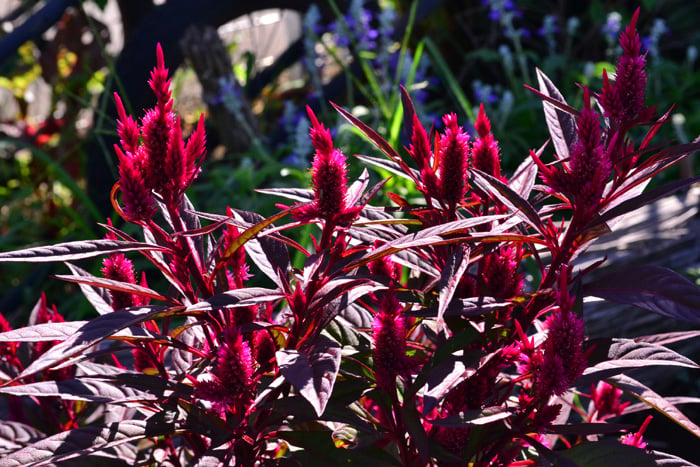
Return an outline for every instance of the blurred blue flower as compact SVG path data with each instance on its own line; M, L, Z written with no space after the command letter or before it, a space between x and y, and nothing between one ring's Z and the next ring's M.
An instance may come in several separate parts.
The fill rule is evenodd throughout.
M622 17L619 12L613 11L608 14L607 17L606 22L601 29L601 32L608 42L612 44L616 43L617 39L622 27Z

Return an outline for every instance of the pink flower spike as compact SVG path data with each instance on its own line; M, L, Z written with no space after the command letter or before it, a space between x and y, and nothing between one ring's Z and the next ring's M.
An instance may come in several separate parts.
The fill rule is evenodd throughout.
M481 104L479 113L475 123L475 127L479 136L473 144L471 154L473 167L499 179L501 178L500 161L500 150L496 141L491 133L491 127L490 122L484 111L483 104Z
M469 142L469 135L457 124L457 118L455 114L448 114L442 118L446 128L440 139L439 148L439 160L440 198L452 210L464 198L467 188Z
M433 156L428 135L416 114L414 114L412 123L413 127L413 132L411 138L411 142L408 151L418 167L419 171L430 165Z
M150 190L147 186L139 163L138 154L142 152L140 147L135 156L129 153L125 154L118 146L114 146L119 160L119 172L120 176L119 183L120 189L124 205L124 213L127 217L126 221L139 222L149 220L155 213L155 201Z
M178 205L182 195L187 186L187 178L186 180L187 169L184 151L184 144L182 138L181 122L179 117L176 117L170 136L167 149L165 156L165 163L162 169L164 175L165 183L161 189L161 193L167 203L175 207Z
M122 101L117 93L115 91L114 96L118 114L117 127L117 131L120 139L120 143L125 152L130 153L135 153L139 142L139 131L138 126L134 119L129 115L127 115Z
M201 114L196 129L190 134L184 149L185 156L184 157L187 169L186 179L188 187L192 183L199 173L200 167L206 153L206 135L204 123L204 115Z
M105 278L129 284L136 284L135 274L132 262L119 252L108 256L103 261L102 273ZM130 293L110 289L111 305L114 311L141 304L139 297Z
M391 289L382 299L380 303L380 311L375 317L372 325L374 369L377 386L391 394L395 389L395 382L396 376L401 375L409 368L409 361L406 355L406 325L405 320L401 314L401 307L394 293Z
M149 85L156 95L157 101L157 105L162 113L171 112L173 103L172 103L170 87L171 81L168 77L168 69L165 68L163 51L160 43L158 43L156 51L157 59L156 67L151 72L151 76L148 82Z
M488 118L485 113L483 103L481 102L479 112L477 118L475 122L475 128L479 137L483 138L490 134L491 130L490 120Z

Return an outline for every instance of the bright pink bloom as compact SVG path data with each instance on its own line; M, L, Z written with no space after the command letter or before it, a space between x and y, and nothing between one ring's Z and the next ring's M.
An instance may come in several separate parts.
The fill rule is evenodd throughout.
M413 127L413 132L411 137L411 141L408 152L416 163L419 170L423 170L423 168L430 165L433 157L429 138L427 133L416 114L414 114L412 123Z
M123 210L127 220L134 222L140 222L149 220L155 213L155 202L150 188L146 185L146 181L143 176L143 168L145 161L145 154L141 147L137 149L136 153L124 153L118 146L114 146L119 160L119 169L120 179L119 184L124 206Z
M129 115L127 115L124 106L119 96L115 91L114 96L119 118L117 121L117 130L120 140L121 147L123 148L124 152L133 154L135 153L139 143L139 129L137 124L133 118Z
M401 313L401 306L391 289L380 301L380 311L375 317L372 325L373 337L373 354L375 375L377 386L390 393L394 392L396 376L404 374L409 369L409 361L406 355L406 335L407 331L405 320Z
M604 420L608 418L622 415L629 402L621 403L619 398L624 394L622 390L609 384L604 381L600 381L597 385L591 385L591 395L596 413L597 420Z
M469 141L469 135L457 124L457 118L455 114L449 114L442 117L446 128L440 139L439 160L440 199L452 209L464 198L467 188Z
M300 205L293 213L294 218L303 222L307 222L319 218L333 225L348 226L357 216L362 207L347 206L347 169L345 156L339 149L334 149L330 132L317 119L311 108L307 106L307 111L312 123L310 130L311 139L316 150L312 164L312 183L314 195L314 201L308 205Z
M132 262L120 253L114 253L103 259L103 265L101 272L105 278L129 284L136 284L135 274ZM110 290L111 304L114 311L140 304L140 298L133 294L126 292Z
M619 57L614 85L610 83L607 74L604 75L604 83L601 96L601 103L605 111L606 116L617 122L634 120L644 109L644 97L646 82L645 64L646 65L645 55L640 55L641 47L639 36L636 31L636 24L640 11L638 7L630 23L621 34L619 41L623 51L623 55Z
M507 299L521 295L524 287L524 282L523 275L519 273L519 266L521 258L521 253L518 248L512 246L498 248L487 256L485 260L485 265L483 278L489 295L498 298Z
M484 110L482 103L475 123L475 127L477 131L478 138L473 142L471 154L473 167L486 173L498 179L501 179L500 158L500 150L494 137L491 133L491 127L490 122Z
M645 431L653 418L650 414L645 420L637 433L629 433L623 436L620 440L622 444L633 446L642 449L646 449L647 443L643 441L643 435Z

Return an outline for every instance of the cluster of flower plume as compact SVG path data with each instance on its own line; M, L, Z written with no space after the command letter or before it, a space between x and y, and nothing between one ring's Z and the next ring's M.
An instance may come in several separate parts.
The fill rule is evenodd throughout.
M140 435L153 439L159 456L179 465L211 458L229 465L255 465L268 460L302 455L295 445L311 452L325 443L343 447L338 454L353 460L359 451L406 465L535 465L534 453L551 456L553 425L566 423L565 397L587 368L591 349L586 343L578 292L583 273L570 265L596 216L629 186L628 178L656 126L636 149L626 132L650 119L652 110L644 106L645 71L635 26L638 12L620 38L623 50L614 82L606 76L602 91L595 95L603 114L598 113L587 88L581 111L540 91L546 105L570 119L571 129L555 147L557 162L545 165L539 150L520 173L510 179L501 171L499 146L482 105L471 137L453 113L443 116L443 131L426 130L403 89L408 161L377 134L344 109L336 108L390 159L390 167L412 181L423 199L419 204L389 193L396 206L386 209L368 204L385 182L369 188L366 177L349 184L346 157L309 107L310 138L315 150L311 167L311 190L267 190L298 201L269 218L230 208L224 217L195 212L184 193L197 175L206 148L202 119L185 144L179 119L175 115L162 50L157 48L157 63L149 82L158 102L137 124L118 99L119 179L111 198L123 220L142 226L149 244L139 243L109 222L107 238L91 247L107 252L100 279L83 272L68 280L109 290L99 317L88 335L120 341L129 353L111 356L117 369L144 374L142 380L103 374L98 381L133 385L134 392L118 400L144 404L134 417L152 422ZM590 427L622 414L628 406L618 388L600 380L591 386L589 407L577 410ZM0 354L9 385L1 391L20 395L27 364L21 362L7 322L0 318ZM167 280L170 290L165 296L151 289L123 252L139 249ZM557 211L570 222L556 223L526 203L538 169L543 192L558 200L549 212ZM74 357L100 340L73 336L53 349L53 360L32 367L45 369ZM76 415L53 429L60 431L88 422L78 416L87 405L63 399L61 407L43 407L55 417L60 409ZM307 247L285 234L303 224L319 224L322 234ZM32 324L62 321L42 300ZM638 432L625 435L621 443L643 448L648 418ZM525 286L523 262L531 261L540 268L541 279ZM276 285L273 289L246 286L253 274L261 272ZM43 375L62 381L76 376L70 366ZM41 359L50 341L36 342L29 359ZM304 255L304 265L292 268L287 247ZM584 439L561 432L559 438L568 448ZM18 398L11 411L12 421L25 421ZM102 332L109 317L121 323L113 332ZM290 213L293 222L278 227L272 224ZM156 461L153 453L139 454L141 462ZM159 211L168 227L157 224ZM551 254L546 265L541 250ZM202 228L199 217L212 222Z

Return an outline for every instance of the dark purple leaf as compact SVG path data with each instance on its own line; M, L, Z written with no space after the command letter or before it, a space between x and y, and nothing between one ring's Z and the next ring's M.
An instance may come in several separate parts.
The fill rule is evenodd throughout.
M570 113L559 109L546 100L542 100L543 108L546 122L556 154L559 159L568 159L570 155L569 149L577 139L576 126L576 122L574 116ZM541 93L566 105L567 105L565 98L548 77L538 68L536 70L539 88Z
M672 421L685 429L700 439L700 428L687 417L682 412L666 399L638 381L625 375L618 375L607 379L608 383L619 388L666 416Z
M138 420L117 422L104 426L89 426L59 433L40 440L3 458L0 462L0 467L9 467L54 465L59 462L79 458L88 465L99 465L98 457L90 460L88 457L121 445L134 442L150 436L156 436L163 433L147 433L147 422ZM132 464L136 459L122 459Z
M117 386L101 380L89 377L80 377L61 381L44 381L19 385L0 387L0 393L20 396L43 397L58 397L64 400L78 400L107 403L134 401L158 400L155 396L144 393L122 385Z
M239 234L227 247L216 267L218 269L223 266L228 259L241 247L247 242L271 225L276 221L281 219L292 212L293 208L288 208L277 213L255 224Z
M442 322L443 316L448 307L461 280L469 265L469 249L468 245L457 245L453 250L446 262L441 274L438 302L437 321Z
M48 262L69 261L93 257L109 253L144 250L167 250L166 248L153 244L115 240L101 239L103 240L90 240L61 243L53 245L36 247L13 251L0 253L0 262Z
M504 204L519 217L534 228L539 234L546 230L539 215L532 205L525 199L500 180L476 169L470 170L470 177L471 181L485 192L493 195L496 199Z
M415 405L415 399L404 401L400 408L401 416L410 439L415 445L419 455L422 465L427 465L427 461L430 453L430 442L424 427L422 418Z
M633 305L667 317L695 324L700 324L700 288L684 277L669 269L657 266L642 266L616 272L585 286L585 295L591 295L625 305Z
M513 176L508 181L508 186L522 198L524 199L528 199L535 184L538 171L538 167L534 162L532 158L526 158L516 170Z
M547 428L547 432L556 434L569 435L593 435L598 434L602 435L607 434L614 434L632 430L636 427L634 425L620 424L604 422L598 423L577 423L558 425L549 425Z
M697 467L697 464L693 463L674 455L656 450L654 450L651 454L654 458L656 467Z
M81 284L85 284L104 288L110 290L134 294L139 296L161 301L174 303L172 299L168 298L149 288L137 284L133 284L94 276L90 277L67 275L54 275L55 278L66 281Z
M660 345L664 345L689 339L694 339L700 337L700 331L680 331L676 332L672 332L644 336L636 337L633 339L638 342L643 342Z
M105 314L110 313L114 310L111 305L111 298L107 290L99 287L95 287L84 283L78 283L79 286L83 294L99 314ZM81 268L69 263L65 263L74 275L89 278L93 278L94 276Z
M393 161L400 164L402 163L401 156L393 149L389 143L371 128L365 124L360 120L342 108L332 103L333 107L350 123L363 133L372 143Z
M431 419L430 423L437 426L448 427L453 428L469 426L484 425L503 420L511 416L512 412L501 406L495 406L486 408L479 410L471 410L441 419Z
M608 467L612 466L619 467L652 467L656 465L653 456L644 450L633 446L625 445L616 440L609 439L605 439L597 442L585 442L567 450L561 451L551 452L552 455L574 462L575 465L589 467ZM556 463L553 465L560 465Z
M44 323L11 330L0 334L0 342L34 342L57 341L63 341L72 335L79 329L87 323L87 321L75 321L77 322Z
M451 316L474 317L483 315L512 306L512 303L499 300L493 297L485 296L474 297L452 300L446 309L443 316L447 317ZM430 306L426 308L409 310L406 314L410 316L429 318L433 318L437 317L437 306Z
M700 404L700 397L675 396L671 396L669 397L665 397L666 401L674 405L674 406L682 404ZM624 409L624 414L628 414L648 410L652 409L648 405L642 402L637 402L639 403L631 404Z
M429 373L423 405L423 413L428 414L442 401L446 394L450 391L460 382L475 373L476 370L472 368L466 368L463 362L454 358L450 358L433 369Z
M269 194L286 198L291 199L296 201L305 202L313 201L314 197L313 191L311 189L289 188L272 188L268 189L256 189L255 191L260 193Z
M404 128L407 141L410 140L413 134L412 132L413 126L414 117L416 113L414 105L407 91L402 84L400 87L401 98L404 115Z
M590 223L585 229L589 229L605 222L606 223L625 214L652 203L657 200L670 195L681 189L700 181L700 176L693 178L678 180L653 189L619 203L611 203L613 207L607 210L600 216ZM619 200L624 198L620 197Z
M261 236L251 239L245 246L245 251L262 272L276 284L280 289L283 285L280 281L280 274L286 276L290 268L290 259L288 250L284 244L267 236ZM255 224L265 221L264 217L256 213L239 210L233 210L234 214L238 216L244 221L251 224Z
M366 253L360 258L350 263L345 269L347 271L354 269L370 262L406 249L434 245L455 243L451 241L447 241L441 236L460 235L464 236L468 229L508 217L504 215L491 215L459 220L423 229L415 233L402 236ZM464 240L464 237L460 237L459 240Z
M408 180L419 180L420 178L419 172L414 169L410 169L410 173L406 173L404 169L398 164L390 160L380 158L371 156L357 154L355 157L365 163L387 171Z
M153 318L161 313L168 311L182 311L183 307L145 306L141 307L134 307L116 311L106 315L102 315L84 324L72 335L62 342L50 349L27 367L17 379L23 378L45 370L69 358L84 352L90 347L103 340L108 338L123 329Z
M39 439L47 437L45 434L31 426L18 422L6 420L0 421L0 455L17 450Z
M280 370L285 379L293 385L299 392L312 406L318 416L322 415L330 398L340 365L341 355L341 348L339 344L324 335L318 335L312 346L301 350L287 349L279 350L276 355Z
M284 298L284 294L278 289L271 289L256 287L249 287L249 288L230 290L213 296L189 306L185 309L185 313L196 313L209 312L214 310L237 307L251 306Z
M637 342L633 339L607 338L600 338L587 342L594 348L588 360L592 365L585 369L582 378L576 384L582 384L622 373L626 370L651 366L678 366L690 368L698 368L698 365L691 360L663 346L644 342Z
M370 179L369 174L365 167L362 172L358 179L351 184L347 189L346 198L346 202L348 206L355 206L358 202L367 188Z
M358 299L369 293L384 289L387 287L380 285L373 282L367 282L363 283L359 283L351 288L346 293L338 295L333 291L329 291L326 295L326 299L332 296L337 296L322 308L322 318L318 325L319 331L326 328L334 318L338 316L350 306ZM319 296L319 292L314 296L314 300ZM322 302L320 299L316 306Z

